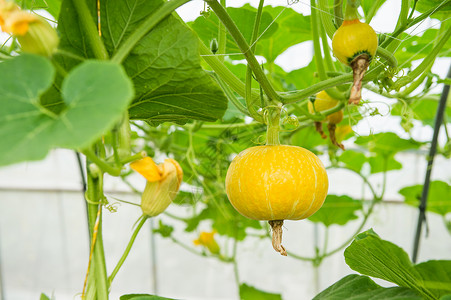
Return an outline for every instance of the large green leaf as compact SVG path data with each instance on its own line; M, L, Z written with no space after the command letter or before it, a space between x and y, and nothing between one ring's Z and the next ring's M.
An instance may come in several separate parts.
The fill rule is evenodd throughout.
M433 260L415 265L414 267L420 274L424 282L424 286L428 289L432 291L437 298L451 293L451 261L447 260Z
M268 300L281 300L282 298L280 294L270 293L260 290L246 284L242 284L239 287L240 300L261 300L263 299Z
M265 6L263 11L269 13L278 25L278 30L267 39L262 39L258 44L256 54L264 56L269 63L274 62L277 57L290 47L305 41L311 40L312 36L310 21L310 16L305 16L297 12L290 8L280 6L276 7L269 6Z
M395 159L395 158L391 156L387 156L377 155L376 156L372 156L368 158L368 162L369 162L371 168L370 171L372 174L389 171L394 170L398 170L402 169L402 164Z
M362 153L351 150L347 150L342 153L339 157L339 161L345 164L346 167L357 172L359 174L364 164L367 160L366 156Z
M445 5L442 4L446 1L440 0L420 0L422 1L418 1L416 6L416 10L423 13L433 8L435 8L435 13L432 14L431 18L436 18L442 20L449 18L449 17L451 13L451 3L449 2Z
M354 274L352 274L343 278L326 289L316 296L313 300L340 300L344 299L349 300L418 300L423 299L411 290L406 288L401 287L383 288L367 277Z
M352 269L362 274L386 280L394 283L400 286L412 289L419 293L427 299L436 299L434 296L435 291L429 288L422 279L421 269L415 268L411 262L407 254L404 250L392 243L381 239L372 229L358 235L344 253L346 262Z
M448 199L451 199L451 186L445 182L441 181L432 181L430 185L427 203L427 210L438 214L444 216L450 212L451 212L451 201ZM405 187L399 191L399 194L404 195L406 203L413 206L418 207L421 197L423 189L423 185L415 185L413 186Z
M347 222L358 218L355 212L362 209L362 202L355 200L348 196L344 195L340 196L334 195L327 195L327 196L323 205L315 214L308 218L311 222L322 222L325 226L329 226L333 224L342 225L346 224Z
M370 151L386 157L393 155L398 152L410 149L418 149L420 146L422 144L412 139L407 140L401 138L396 134L392 132L385 132L367 136L360 136L356 139L355 143L359 145L367 147Z
M9 74L0 81L0 104L2 108L0 112L0 165L5 165L28 160L38 160L44 158L48 151L54 147L81 148L88 146L97 139L119 119L125 110L133 95L133 90L129 80L120 66L112 63L106 62L87 61L72 71L65 79L62 86L62 93L66 108L59 114L54 114L42 106L40 102L40 96L51 85L54 75L54 70L50 62L41 57L29 55L23 55L0 64L0 74Z
M123 62L124 69L132 80L135 88L135 97L129 110L131 119L138 119L145 120L154 125L164 122L174 122L182 124L192 119L207 121L214 121L222 117L227 107L227 100L221 89L201 67L198 52L198 38L182 21L171 15L163 20L142 38ZM101 1L101 17L102 38L111 57L134 31L164 2L160 0L156 1L136 0L122 0L120 1ZM64 68L69 69L80 62L76 57L84 58L93 57L87 37L79 27L80 22L74 12L72 1L64 0L62 6L59 23L59 30L61 34L61 49L74 55L58 57L58 61ZM88 3L94 21L96 18L96 12L95 1ZM53 92L49 97L48 103L57 103L57 92Z
M434 126L434 123L440 96L438 95L432 95L428 98L424 98L416 99L409 104L403 103L399 103L393 106L391 113L393 115L400 116L406 121L411 121L411 119L415 119L421 121L425 125ZM446 112L448 123L451 119L451 103L449 102L447 103Z

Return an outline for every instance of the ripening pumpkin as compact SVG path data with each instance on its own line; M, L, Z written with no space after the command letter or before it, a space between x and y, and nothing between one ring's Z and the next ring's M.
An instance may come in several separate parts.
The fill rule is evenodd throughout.
M326 171L322 163L316 155L302 147L283 145L268 145L248 148L237 155L233 160L227 172L226 179L226 192L229 200L235 209L244 216L256 220L268 220L273 229L273 248L283 255L287 255L285 250L281 243L282 225L284 220L299 220L309 217L321 207L327 194L328 186L328 179Z
M313 103L310 100L308 103L308 109L311 114L313 114L316 112L322 112L335 107L339 104L339 100L333 98L328 95L325 91L322 91L317 94ZM344 146L337 141L335 134L336 124L340 123L343 119L343 109L326 116L326 120L328 124L328 129L331 141L335 145L339 147L344 150ZM323 127L322 122L314 121L316 130L320 134L323 139L327 138L323 131Z
M361 96L361 88L364 75L372 59L376 53L378 45L378 41L376 33L370 25L361 22L353 16L344 20L342 24L335 33L332 40L332 47L334 55L339 61L353 69L354 83L352 87L349 102L351 104L359 104Z

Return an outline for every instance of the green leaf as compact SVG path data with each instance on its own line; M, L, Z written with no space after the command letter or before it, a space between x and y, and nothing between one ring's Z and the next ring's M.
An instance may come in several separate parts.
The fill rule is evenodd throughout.
M451 199L451 186L445 182L441 181L432 181L430 184L428 197L427 202L427 211L433 212L443 216L451 212L451 202L448 200ZM399 194L404 195L406 203L415 207L419 206L420 201L423 189L423 185L415 185L413 186L405 187L399 191Z
M310 86L319 81L314 75L317 71L316 64L312 58L312 61L305 67L294 70L290 72L285 75L284 79L287 85L293 85L295 88L291 90L301 90Z
M451 300L451 294L449 294L447 295L443 296L439 299L442 300Z
M345 164L346 167L359 173L360 173L361 170L364 164L367 160L366 156L362 153L351 150L347 150L342 153L339 157L339 161Z
M176 299L170 298L162 297L154 295L144 294L126 294L128 295L124 295L120 296L120 300L174 300Z
M376 11L384 4L386 0L380 0L376 1L361 1L360 4L363 10L365 18L367 18L370 11L372 10L376 10Z
M198 51L198 40L196 35L181 21L172 15L163 20L142 38L123 63L124 69L133 82L135 89L135 97L129 109L131 119L145 120L154 125L164 122L174 122L182 124L192 119L207 121L214 121L222 117L227 107L227 100L221 89L201 67ZM114 2L114 5L101 0L102 37L107 50L111 56L157 7L163 4L163 1L127 0ZM79 27L80 22L74 12L72 1L64 0L58 28L62 35L60 48L73 56L59 56L58 61L66 70L80 63L80 59L93 57L87 38ZM49 97L48 104L58 103L58 93L54 91ZM94 1L88 5L94 20L98 17Z
M304 128L293 134L291 140L291 144L305 148L313 152L315 148L320 145L324 145L327 144L327 140L321 138L321 135L317 132L313 126L305 128Z
M367 136L361 136L357 137L355 143L359 145L367 147L370 151L384 156L388 156L393 155L398 152L410 149L418 149L422 144L412 139L407 140L401 138L396 134L392 132L385 132Z
M426 98L416 99L412 102L408 104L403 103L399 103L393 106L391 113L393 115L400 116L404 119L409 120L413 118L420 121L425 125L433 127L437 110L439 96L437 95L436 99ZM448 105L446 108L446 113L447 117L451 119L451 106Z
M402 169L402 164L389 155L385 157L381 155L376 155L378 156L373 156L368 158L368 161L370 165L371 169L371 174L372 174L394 170L398 170Z
M58 19L61 4L61 0L15 0L13 1L20 5L23 9L26 9L34 11L35 10L44 9L50 13L55 19Z
M0 83L0 104L3 108L0 112L0 137L3 142L0 145L0 166L30 160L38 160L44 158L50 149L57 147L62 147L75 149L86 147L95 141L119 119L125 110L133 95L133 90L130 82L120 66L107 62L87 61L72 71L66 78L62 87L62 93L66 107L60 114L56 115L44 108L40 103L39 99L43 92L51 85L54 74L53 68L47 60L37 56L23 55L0 64L0 74L7 74Z
M259 300L263 299L268 300L281 300L282 298L280 294L271 293L260 290L246 284L242 284L239 287L240 300Z
M426 262L415 265L414 267L420 274L423 280L425 287L429 290L433 292L435 297L437 298L451 293L451 261L447 260L431 260Z
M411 290L406 288L401 287L383 288L367 277L354 274L352 274L343 278L326 289L316 296L313 300L339 300L343 299L350 300L418 300L423 299Z
M444 1L442 0L420 0L422 1L418 1L416 6L416 10L423 13L435 7L437 12L433 13L431 17L434 18L441 20L446 20L444 19L450 18L449 17L451 13L451 3L448 2L447 4L443 6ZM440 6L440 10L436 9L439 8Z
M378 278L392 282L400 286L409 288L416 291L428 299L434 299L430 291L425 288L422 278L418 270L414 268L407 254L404 250L392 243L381 239L372 229L358 235L348 248L344 252L346 262L350 268L362 274Z
M277 31L268 38L260 40L257 45L256 54L264 56L269 64L275 61L277 57L290 47L305 41L312 40L312 35L310 23L310 16L305 16L290 8L279 6L275 7L269 6L265 6L263 11L269 13L276 22L275 22L278 26Z
M254 22L257 11L257 9L247 4L239 8L228 7L227 11L230 16L248 43L249 45L251 40ZM219 21L217 17L213 12L208 17L200 16L193 22L188 23L193 28L205 45L210 45L211 40L214 38L218 39L218 25ZM261 18L261 23L258 36L261 40L270 37L278 28L278 24L273 22L273 17L267 12L263 12ZM241 53L233 38L228 33L226 44L226 53L231 54L229 59L243 59L244 55L236 55L237 53Z
M355 212L362 209L362 202L355 200L348 196L344 195L340 196L332 195L327 195L327 196L323 205L315 214L308 218L311 222L321 222L327 227L333 224L343 225L350 221L358 218Z
M160 220L159 221L159 227L154 229L153 230L154 233L158 233L159 234L163 237L170 237L174 229L173 227L165 224Z
M43 293L41 293L40 298L40 300L50 300L52 299Z

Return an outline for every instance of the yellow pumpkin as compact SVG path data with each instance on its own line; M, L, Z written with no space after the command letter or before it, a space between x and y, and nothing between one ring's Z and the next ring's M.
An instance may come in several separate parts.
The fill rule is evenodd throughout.
M322 112L326 110L330 109L338 105L339 101L329 96L325 91L320 91L316 96L314 103L308 101L308 109L311 114L313 114L316 112ZM326 117L327 122L332 124L336 124L340 123L343 119L343 112L344 111L340 110L331 114Z
M316 155L302 147L283 145L268 145L248 148L237 155L233 160L227 172L226 179L226 192L229 200L235 209L244 216L256 220L268 220L273 230L273 248L283 255L287 255L285 248L281 245L283 220L298 220L306 218L312 215L322 206L328 191L328 179L326 171L322 163Z
M328 179L326 171L322 163L316 155L302 147L283 145L254 146L243 151L232 161L226 176L226 192L231 203L239 213L249 218L259 220L300 220L308 217L317 211L322 205L327 194L328 186Z
M368 60L371 61L372 57L375 55L378 45L377 35L371 26L365 23L360 22L357 18L353 20L345 20L335 33L332 40L332 46L334 54L340 62L349 66L356 57L362 54L368 55Z

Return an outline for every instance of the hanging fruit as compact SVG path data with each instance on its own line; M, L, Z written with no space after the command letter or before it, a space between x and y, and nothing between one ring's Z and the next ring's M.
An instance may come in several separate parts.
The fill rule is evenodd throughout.
M304 219L312 215L322 206L328 191L328 178L326 170L322 163L316 155L300 146L279 145L278 132L280 113L276 112L268 123L267 138L267 145L248 148L237 155L233 160L226 174L226 192L229 200L235 209L244 216L252 219L269 221L273 231L272 243L275 250L283 255L287 255L285 248L281 245L282 237L282 226L284 220L299 220Z
M335 107L339 104L339 100L333 98L328 95L325 91L321 91L321 92L317 94L314 100L308 102L308 109L311 114L318 112L322 112ZM325 120L327 123L330 139L333 144L339 147L344 150L344 146L337 141L335 133L336 125L343 120L343 110L340 110L327 116ZM320 133L322 138L326 139L327 137L323 131L323 126L322 121L315 121L315 127L317 132Z
M361 97L362 80L369 65L376 52L378 45L377 35L370 25L361 22L358 18L357 9L359 1L348 0L345 15L345 19L342 24L335 33L332 40L332 44L333 52L337 59L344 64L352 68L354 80L350 95L349 104L354 104L359 105Z

